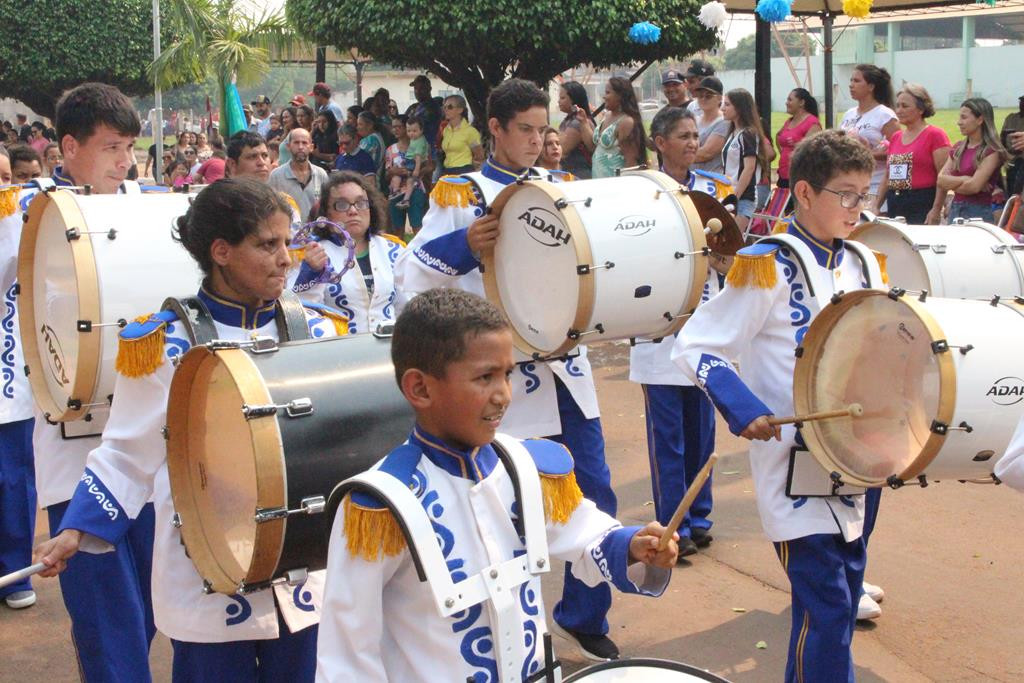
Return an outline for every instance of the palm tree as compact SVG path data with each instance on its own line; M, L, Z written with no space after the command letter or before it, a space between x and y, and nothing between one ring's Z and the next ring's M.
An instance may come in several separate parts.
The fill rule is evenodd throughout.
M164 90L183 84L203 82L212 75L218 83L218 98L221 114L219 125L221 137L228 138L231 114L239 116L236 84L251 85L259 81L270 69L270 46L291 46L294 36L281 11L252 15L239 8L237 0L163 0L162 5L166 10L167 24L175 39L150 65L149 72L155 84Z

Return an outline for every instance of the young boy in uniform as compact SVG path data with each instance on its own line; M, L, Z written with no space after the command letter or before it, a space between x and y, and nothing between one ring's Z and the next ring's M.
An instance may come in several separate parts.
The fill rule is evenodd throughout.
M879 285L880 272L871 252L857 244L843 241L860 221L860 207L866 202L874 160L864 147L841 132L828 131L807 139L795 150L791 167L791 187L797 210L782 244L762 242L740 250L729 273L724 291L699 308L681 332L672 353L673 360L705 390L734 433L752 441L750 454L760 517L790 580L792 595L792 627L785 681L854 681L851 645L865 562L863 496L787 496L787 479L792 449L804 446L794 426L770 426L769 415L793 415L792 380L795 363L794 349L799 346L811 320L835 292ZM738 360L742 371L737 374L732 359Z
M507 468L492 443L511 399L510 376L515 369L511 328L494 306L474 294L451 288L429 290L410 301L396 322L392 346L396 378L417 419L409 439L372 468L398 480L399 487L416 495L410 510L397 515L379 496L356 489L340 504L331 534L326 591L318 647L317 681L404 682L487 680L522 680L538 670L544 660L540 641L546 630L539 572L503 592L516 596L504 614L489 599L442 617L429 584L418 580L419 567L399 526L417 515L426 515L435 534L411 539L415 548L438 542L444 555L443 575L467 592L479 576L499 577L507 562L525 554L538 539L530 528L529 487L538 488L538 476L522 476L524 467ZM536 439L512 442L537 469L544 513L532 517L540 520L539 538L553 558L570 562L574 575L588 585L608 582L625 592L660 595L667 585L678 547L674 539L663 552L656 549L663 527L654 521L645 527L623 527L579 492L569 451L553 441Z

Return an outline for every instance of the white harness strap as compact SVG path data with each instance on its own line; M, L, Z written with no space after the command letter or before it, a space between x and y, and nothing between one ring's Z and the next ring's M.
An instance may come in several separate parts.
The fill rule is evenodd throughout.
M868 287L875 289L886 289L887 287L883 281L879 264L877 258L870 248L859 242L846 240L845 246L852 252L858 256L862 264L862 271L867 281Z

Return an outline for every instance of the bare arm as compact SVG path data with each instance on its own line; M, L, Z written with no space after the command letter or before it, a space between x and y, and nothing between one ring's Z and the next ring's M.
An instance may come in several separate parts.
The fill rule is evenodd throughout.
M758 162L756 156L743 157L743 169L735 184L735 193L737 197L741 197L747 188L751 181Z
M563 155L567 155L577 147L582 141L581 133L579 129L573 127L569 127L559 133L560 143L563 151Z
M588 151L593 152L595 148L594 137L594 127L593 123L590 119L583 111L577 112L577 119L581 125L580 138L584 146Z
M956 190L959 194L970 195L981 193L990 186L990 179L1002 163L1002 157L997 153L989 153L977 168L974 174L962 182Z
M877 193L873 203L873 212L880 215L882 205L886 202L886 198L888 190L889 180L889 164L886 163L878 186Z
M623 155L625 167L632 167L638 165L640 157L640 150L637 150L635 145L631 139L631 135L635 125L633 119L629 117L624 116L616 131L616 138Z
M951 154L939 173L937 180L937 187L945 191L956 191L966 178L962 176L953 175L954 166Z
M712 133L703 145L698 150L696 154L695 161L699 163L709 161L720 155L725 143L725 137L717 133Z
M926 217L925 223L931 225L936 225L940 222L947 191L937 184L934 202ZM936 169L940 169L944 168L949 158L951 148L947 146L933 150L933 160Z

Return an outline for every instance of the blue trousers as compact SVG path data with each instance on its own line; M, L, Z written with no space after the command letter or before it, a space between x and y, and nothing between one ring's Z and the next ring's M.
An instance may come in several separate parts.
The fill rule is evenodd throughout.
M549 437L565 445L573 455L577 481L585 497L593 501L600 510L615 517L617 509L617 501L611 486L610 472L605 461L604 440L599 418L587 419L562 381L555 376L556 391L562 430L561 435ZM572 576L570 563L566 563L562 598L553 608L553 617L562 627L589 634L606 634L608 630L607 614L611 605L611 591L609 585L604 583L592 588Z
M786 683L855 683L851 648L859 597L861 593L866 554L863 537L847 543L840 534L818 534L773 544L791 583L792 603L792 623L785 679Z
M0 576L31 565L35 529L36 495L32 440L34 418L0 424ZM0 589L0 599L18 591L31 590L30 578Z
M315 676L318 626L312 626L295 633L290 632L278 612L280 636L272 640L249 640L218 643L197 643L172 640L173 656L172 683L276 683L286 681L290 683L312 683Z
M875 525L880 504L882 488L870 488L866 490L865 499L865 515L863 531L863 535L866 546L873 531Z
M648 449L651 471L653 496L657 521L664 525L669 522L689 486L714 449L715 437L715 414L713 405L704 392L696 386L649 385L645 383L642 387L644 394ZM679 528L680 536L690 536L692 528L710 529L712 525L708 518L712 509L712 486L710 477L702 488Z
M154 506L147 503L112 552L99 554L79 552L68 561L66 570L59 575L63 600L71 620L73 638L83 679L89 683L150 681L149 648L156 631L153 619L150 585L154 528ZM58 528L69 504L65 502L47 507L51 536Z

